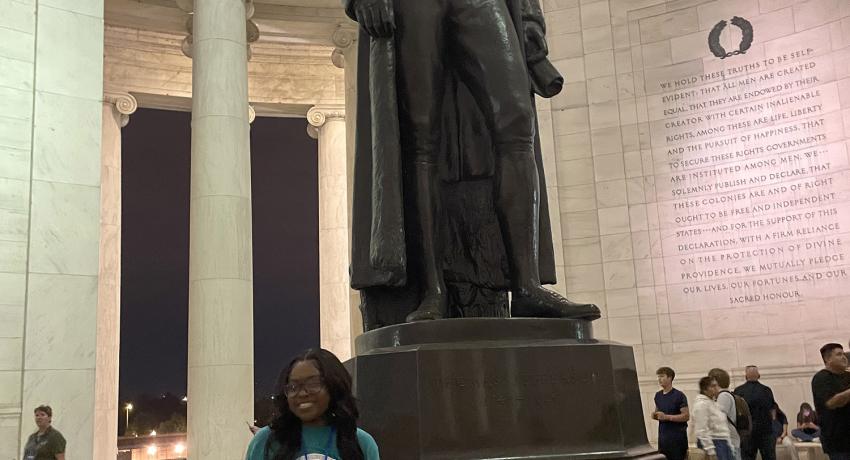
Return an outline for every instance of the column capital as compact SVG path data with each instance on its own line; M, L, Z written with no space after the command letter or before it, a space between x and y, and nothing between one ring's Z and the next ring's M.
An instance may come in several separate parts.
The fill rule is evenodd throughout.
M335 46L335 48L332 53L331 59L334 65L339 68L344 68L345 64L345 54L347 50L354 46L358 38L358 30L352 27L343 25L339 25L332 35L332 41Z
M344 105L316 105L309 109L307 113L307 120L310 125L316 128L321 128L328 120L334 120L345 121L345 109Z
M128 93L120 92L104 92L104 102L108 103L114 106L115 111L119 114L120 122L120 127L125 127L129 122L129 116L135 112L138 107L138 103L135 97Z
M187 13L193 13L194 9L194 0L174 0L179 9ZM244 0L246 11L246 19L249 19L254 16L255 8L253 0Z
M186 57L193 58L193 28L194 24L193 20L194 0L175 0L175 2L180 9L188 14L185 27L188 34L183 40L181 44L181 50ZM244 0L246 15L246 31L247 53L247 59L250 60L252 55L251 44L259 40L260 34L259 28L255 22L251 20L255 10L253 0Z

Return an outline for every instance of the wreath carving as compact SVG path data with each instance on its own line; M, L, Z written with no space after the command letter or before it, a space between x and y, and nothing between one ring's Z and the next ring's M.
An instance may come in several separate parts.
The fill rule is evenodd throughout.
M735 16L728 22L742 30L742 38L737 50L728 53L720 43L720 35L727 25L727 21L723 20L717 23L711 31L708 37L708 42L711 52L717 57L724 59L734 55L745 54L747 50L751 47L754 37L752 24L747 20L741 17Z

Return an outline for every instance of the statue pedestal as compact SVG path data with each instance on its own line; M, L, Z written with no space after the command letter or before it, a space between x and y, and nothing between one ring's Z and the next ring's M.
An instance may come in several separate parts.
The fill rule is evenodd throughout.
M354 379L354 391L361 405L361 427L376 437L382 457L393 460L574 459L664 458L647 443L632 349L626 345L594 340L590 322L578 320L473 318L412 323L389 326L366 333L356 340L356 357L346 363Z

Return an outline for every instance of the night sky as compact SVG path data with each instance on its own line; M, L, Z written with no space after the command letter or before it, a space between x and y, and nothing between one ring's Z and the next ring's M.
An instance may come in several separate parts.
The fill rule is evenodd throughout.
M155 394L170 392L181 396L186 392L188 280L190 148L190 113L142 109L132 115L130 124L122 130L122 192L123 196L121 310L120 399L126 401L142 393ZM253 218L255 372L255 391L257 396L270 393L280 368L301 349L319 346L318 279L318 217L317 144L306 135L306 119L258 118L251 127Z

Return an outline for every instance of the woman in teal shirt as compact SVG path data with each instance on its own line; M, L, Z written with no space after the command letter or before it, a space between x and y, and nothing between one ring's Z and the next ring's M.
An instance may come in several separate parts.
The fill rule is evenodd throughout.
M379 460L378 448L372 436L357 427L358 411L351 389L351 377L337 357L325 349L311 349L294 359L280 375L281 389L275 399L280 415L268 426L258 431L249 445L245 460Z

